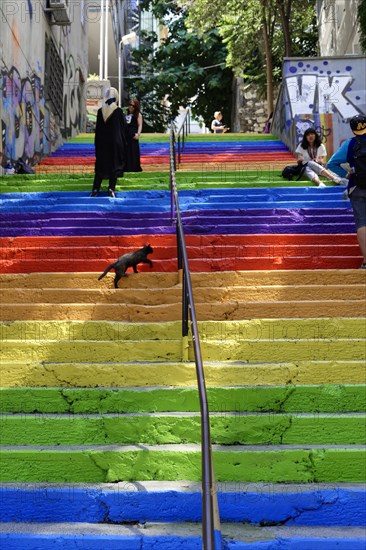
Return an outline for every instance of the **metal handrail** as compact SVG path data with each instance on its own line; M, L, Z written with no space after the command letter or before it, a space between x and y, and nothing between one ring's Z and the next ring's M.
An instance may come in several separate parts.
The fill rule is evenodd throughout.
M187 106L183 120L180 127L175 133L175 140L177 144L178 164L180 164L181 158L181 151L183 151L185 143L185 138L190 132L190 108ZM174 168L176 169L176 160L175 158Z
M222 549L220 523L217 499L217 495L212 456L209 411L200 344L189 265L184 233L180 210L175 174L175 132L172 124L170 135L170 181L172 220L175 212L175 217L177 240L177 246L178 268L182 282L182 333L183 341L188 338L188 313L191 321L191 329L195 360L201 417L201 443L202 465L202 534L204 550L218 550Z

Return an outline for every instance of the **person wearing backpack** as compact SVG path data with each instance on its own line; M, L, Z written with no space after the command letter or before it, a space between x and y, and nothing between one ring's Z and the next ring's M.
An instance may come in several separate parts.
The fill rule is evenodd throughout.
M366 269L366 115L356 115L350 121L350 128L355 136L345 141L329 160L327 167L341 176L347 173L347 194L350 199L353 211L357 232L357 238L363 257L361 269ZM348 163L349 169L348 174L343 165Z
M323 144L319 135L314 128L309 128L304 132L302 140L295 151L299 164L301 164L305 167L304 174L307 178L320 188L324 188L327 186L319 180L319 176L322 176L339 185L348 183L348 182L325 168L325 158L327 154L324 144Z

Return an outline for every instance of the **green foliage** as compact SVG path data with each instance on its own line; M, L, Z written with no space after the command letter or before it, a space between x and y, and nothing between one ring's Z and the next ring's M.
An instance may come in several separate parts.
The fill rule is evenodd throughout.
M193 116L202 116L206 124L210 125L215 110L222 110L226 123L230 122L233 72L226 65L227 50L216 29L210 29L202 36L188 30L185 23L186 11L179 8L175 2L167 3L160 0L147 0L142 3L142 8L151 8L162 24L168 24L169 34L160 47L153 49L158 37L153 33L141 33L141 47L133 51L135 77L131 80L129 95L136 95L141 99L144 119L148 129L155 131L164 131L170 121L176 117L181 106L191 106Z
M242 76L246 81L256 83L264 92L266 84L266 61L264 52L263 31L264 17L268 25L268 32L270 41L273 67L273 81L278 83L281 79L282 63L285 49L283 29L281 23L278 6L278 0L228 0L224 3L220 0L186 0L180 0L182 4L187 6L189 11L188 20L189 27L197 29L202 33L213 27L217 28L227 47L228 53L226 61L238 76ZM315 0L296 0L291 3L290 27L292 50L292 56L313 56L318 54L317 45L318 34L316 21Z
M363 52L366 53L366 0L359 0L359 2L357 10L357 15L360 28L360 41L361 47Z

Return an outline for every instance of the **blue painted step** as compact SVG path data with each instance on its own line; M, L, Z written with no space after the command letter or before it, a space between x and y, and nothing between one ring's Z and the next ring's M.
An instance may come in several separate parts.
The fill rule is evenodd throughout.
M1 488L0 522L80 522L95 523L200 522L202 518L201 487L199 483L159 482L122 482L115 484L107 484L100 486L77 484L71 485L39 484L19 485L3 484ZM265 484L243 483L218 483L218 500L222 522L235 522L259 525L337 526L362 526L366 524L365 517L366 487L360 484L306 485Z
M36 524L30 525L8 524L9 532L5 532L3 523L0 527L0 545L5 550L48 550L52 549L65 550L202 550L201 528L200 524L151 524L122 526L110 525L68 524ZM255 528L248 526L234 526L229 524L223 526L223 532L221 550L366 550L362 529L308 528L271 527L265 528Z

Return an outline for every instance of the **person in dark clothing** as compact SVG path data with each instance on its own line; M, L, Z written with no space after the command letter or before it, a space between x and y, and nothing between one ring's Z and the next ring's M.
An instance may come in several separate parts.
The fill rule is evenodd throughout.
M125 117L127 130L126 134L127 138L127 143L126 172L141 172L142 170L140 162L140 155L139 138L142 132L143 118L140 112L140 102L136 99L129 100L128 109L128 113Z
M118 91L114 88L107 88L104 93L103 106L98 110L95 134L95 153L96 157L95 168L95 174L91 196L94 197L98 196L103 179L109 179L108 193L111 198L115 198L115 187L117 182L117 178L123 176L125 168L127 150L126 135L126 128L124 116L122 111L118 106Z
M361 269L366 269L366 115L360 114L355 116L349 121L354 137L344 141L340 148L333 154L328 163L329 169L341 175L347 174L348 183L347 188L347 194L350 200L352 206L357 233L357 237L363 258Z

